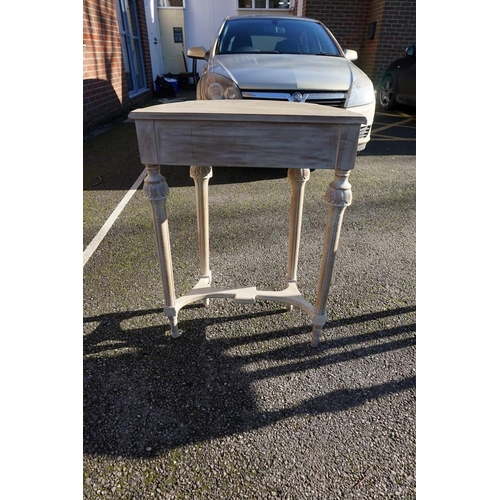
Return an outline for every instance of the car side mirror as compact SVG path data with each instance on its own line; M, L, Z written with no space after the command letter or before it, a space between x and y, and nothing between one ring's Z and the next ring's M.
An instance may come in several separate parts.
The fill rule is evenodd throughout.
M409 56L416 56L416 49L415 45L409 45L406 49L406 54Z
M346 49L344 52L346 58L351 61L354 61L358 59L358 56L357 51L349 49Z
M190 58L197 59L201 59L208 60L209 55L209 51L204 47L202 46L198 46L196 47L188 48L187 55Z

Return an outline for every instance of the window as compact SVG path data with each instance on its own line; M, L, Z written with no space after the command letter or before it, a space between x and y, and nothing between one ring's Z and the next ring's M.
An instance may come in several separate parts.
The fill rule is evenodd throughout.
M157 6L161 8L172 7L184 7L184 0L157 0Z
M129 93L129 95L134 95L145 89L146 85L144 65L141 47L141 43L136 5L136 0L116 0L118 18L122 51L123 58Z
M250 9L290 9L293 5L293 0L238 0L238 8L243 9L247 8Z

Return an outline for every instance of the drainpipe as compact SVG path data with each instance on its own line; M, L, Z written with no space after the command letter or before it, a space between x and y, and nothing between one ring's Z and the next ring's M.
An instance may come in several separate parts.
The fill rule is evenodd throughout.
M302 17L303 13L303 0L297 0L297 17Z

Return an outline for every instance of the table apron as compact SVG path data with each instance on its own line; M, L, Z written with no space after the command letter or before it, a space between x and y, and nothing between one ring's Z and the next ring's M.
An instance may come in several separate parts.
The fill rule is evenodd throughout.
M192 122L176 122L160 120L148 121L135 120L140 149L141 162L145 164L215 166L227 166L257 168L300 168L331 169L335 167L345 170L354 168L360 124L330 124L264 123L244 123L204 121Z

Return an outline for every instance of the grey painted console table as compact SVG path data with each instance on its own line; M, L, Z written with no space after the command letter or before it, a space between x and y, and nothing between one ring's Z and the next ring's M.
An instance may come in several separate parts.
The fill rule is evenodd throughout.
M306 312L312 320L313 327L311 345L316 346L326 319L326 306L344 211L351 202L351 187L348 178L355 163L360 125L366 122L363 116L341 109L305 103L218 100L220 101L189 101L164 104L136 110L128 114L135 122L141 160L147 170L143 191L151 206L165 301L164 311L169 320L173 337L179 336L177 320L180 309L190 303L201 300L207 306L210 298L229 298L238 303L252 303L258 300L272 300L282 302L290 309L295 306ZM209 254L208 182L212 174L212 166L287 168L292 187L286 287L281 291L260 291L253 287L226 289L212 287ZM195 180L200 268L200 279L191 291L178 298L175 294L166 203L169 188L160 172L160 165L191 165L190 176ZM324 197L329 210L325 233L315 306L305 300L297 287L297 271L304 189L311 169L333 169L334 175Z

